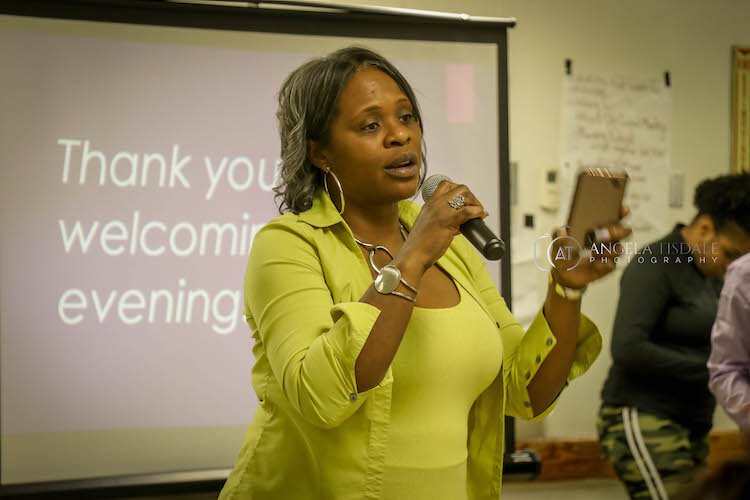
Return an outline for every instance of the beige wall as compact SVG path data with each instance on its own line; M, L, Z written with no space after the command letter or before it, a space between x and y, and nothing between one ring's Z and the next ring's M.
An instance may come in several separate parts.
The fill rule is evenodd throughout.
M627 0L533 0L503 0L499 15L518 18L518 25L509 34L509 84L511 159L519 164L519 204L513 215L515 224L524 212L541 215L535 201L540 167L556 164L559 151L560 98L564 59L573 59L573 71L629 74L648 76L661 75L668 70L671 74L673 94L673 124L671 169L685 172L685 206L670 213L672 222L689 221L693 213L691 203L693 188L703 178L728 172L730 155L730 65L732 44L750 45L750 3L730 0ZM617 292L618 275L607 278L589 290L584 301L584 312L597 321L605 340L605 351L586 376L573 383L553 414L541 424L520 424L519 435L542 435L550 437L593 436L596 409L599 403L599 390L611 361L608 350ZM717 412L716 428L734 427L723 412ZM540 231L559 222L553 217L542 217ZM516 273L514 280L523 279Z
M693 212L691 202L693 189L701 179L729 171L730 152L730 66L732 45L750 45L750 2L738 0L517 0L456 2L443 0L382 0L378 1L349 1L355 4L369 4L466 13L483 16L515 17L519 23L509 34L510 155L519 168L519 202L513 212L514 227L527 212L535 214L540 235L547 229L558 225L563 214L543 214L535 202L541 168L557 164L559 149L560 99L565 58L573 59L573 71L655 76L670 71L673 91L672 169L685 173L684 208L671 210L671 222L689 221ZM618 273L591 287L584 301L584 311L598 323L604 337L604 352L587 375L571 385L551 416L539 424L519 423L519 436L593 437L600 388L611 360L608 349L617 296ZM536 269L517 265L512 278L517 286L530 281L543 293L544 281ZM734 426L722 412L717 412L716 428L730 428Z

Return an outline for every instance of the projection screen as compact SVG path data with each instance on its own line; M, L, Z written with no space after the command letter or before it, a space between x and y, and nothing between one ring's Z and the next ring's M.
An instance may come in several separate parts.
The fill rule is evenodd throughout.
M415 88L423 110L429 173L443 173L470 186L490 210L489 225L499 232L507 201L501 199L501 167L507 162L507 123L498 115L507 100L496 42L420 40L408 32L403 39L299 34L0 15L0 189L0 328L2 485L20 483L231 467L257 403L249 381L252 362L250 331L242 316L242 285L247 255L258 228L278 214L273 192L279 156L274 97L284 77L302 62L354 43L374 48L393 61ZM490 273L507 287L510 271L489 263Z

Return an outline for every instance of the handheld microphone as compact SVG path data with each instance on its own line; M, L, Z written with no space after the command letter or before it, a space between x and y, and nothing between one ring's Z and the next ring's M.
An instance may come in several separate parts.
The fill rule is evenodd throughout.
M460 227L461 232L486 259L491 260L499 260L503 257L505 250L505 243L489 229L482 219L478 218L474 218L463 223ZM447 176L440 174L436 174L427 178L423 184L422 189L422 196L424 201L428 201L433 195L436 189L441 182L445 180L451 181Z

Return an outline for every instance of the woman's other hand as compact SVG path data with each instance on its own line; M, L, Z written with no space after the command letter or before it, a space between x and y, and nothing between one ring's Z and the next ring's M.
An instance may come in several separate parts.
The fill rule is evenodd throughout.
M625 246L620 242L632 233L632 229L618 222L618 223L598 228L596 232L597 236L596 243L589 248L583 248L580 244L571 246L565 237L567 233L565 228L558 229L551 249L554 265L552 271L554 279L563 286L575 289L583 289L590 283L599 279L613 271L616 266L616 258L623 254ZM620 212L620 221L630 213L629 209L623 205Z

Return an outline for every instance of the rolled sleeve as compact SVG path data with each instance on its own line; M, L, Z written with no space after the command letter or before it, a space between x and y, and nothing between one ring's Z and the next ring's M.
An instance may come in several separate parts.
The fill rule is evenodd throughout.
M504 374L506 390L506 412L513 416L527 420L537 421L548 415L555 406L557 399L543 412L534 416L530 398L527 387L557 342L541 309L525 333L520 325L516 323L507 326L501 330L504 339L517 339L516 347L512 350L512 343L504 347L506 351L504 362ZM569 382L586 372L600 353L602 345L601 335L595 324L587 316L581 315L577 336L575 356L567 380Z
M380 312L375 306L359 302L333 303L314 245L303 236L281 225L270 225L263 228L256 236L250 256L245 281L246 314L254 319L258 335L274 376L291 405L306 420L317 427L330 428L338 426L361 406L369 392L392 382L392 375L390 369L377 387L361 393L357 392L354 368L356 360Z
M327 336L327 340L344 361L345 369L349 377L349 383L348 387L350 400L356 401L358 397L378 388L383 387L393 382L392 370L390 365L383 379L373 388L366 391L357 392L356 378L354 370L357 359L381 311L374 306L363 302L350 302L335 305L331 310L331 316L335 326Z

